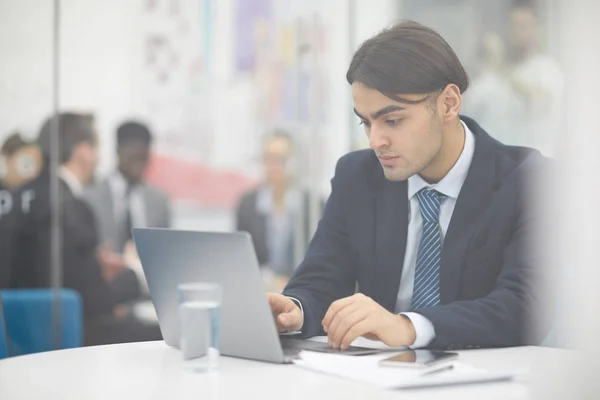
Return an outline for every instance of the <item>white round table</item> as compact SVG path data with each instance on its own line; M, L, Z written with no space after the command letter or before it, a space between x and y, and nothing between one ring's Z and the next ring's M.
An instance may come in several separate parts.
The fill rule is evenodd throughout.
M210 373L194 373L184 369L179 351L167 346L162 342L139 343L91 347L43 353L0 360L0 400L25 399L195 399L269 399L286 400L293 399L312 400L321 398L332 399L447 399L452 398L468 399L501 398L515 399L528 398L534 381L531 373L509 382L410 390L385 390L362 383L345 380L302 369L294 365L281 365L224 357L220 357L218 371ZM461 362L492 370L541 371L552 362L572 354L567 351L537 347L461 351L460 358Z

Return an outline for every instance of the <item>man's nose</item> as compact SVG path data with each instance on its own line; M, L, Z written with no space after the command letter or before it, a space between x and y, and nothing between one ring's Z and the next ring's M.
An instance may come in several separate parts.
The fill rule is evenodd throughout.
M384 147L388 147L390 145L388 136L383 132L384 131L374 126L372 126L370 130L369 139L370 148L374 150L378 150Z

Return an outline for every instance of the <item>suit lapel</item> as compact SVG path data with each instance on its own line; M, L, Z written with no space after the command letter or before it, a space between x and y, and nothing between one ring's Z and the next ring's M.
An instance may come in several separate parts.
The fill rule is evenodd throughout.
M462 265L467 248L474 230L482 214L494 194L495 170L493 152L494 141L474 121L467 118L462 118L467 124L475 137L475 149L470 168L457 200L443 245L440 269L440 303L445 304L455 301L459 288Z
M382 181L380 189L376 192L375 201L376 216L375 221L375 284L377 301L387 309L393 311L395 307L402 271L405 252L408 226L408 210L407 181L398 182Z

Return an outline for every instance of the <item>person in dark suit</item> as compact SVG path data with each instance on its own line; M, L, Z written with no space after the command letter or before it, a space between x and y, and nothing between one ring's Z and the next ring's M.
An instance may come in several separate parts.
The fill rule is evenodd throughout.
M265 180L259 187L245 194L241 199L236 211L236 230L251 233L259 264L274 274L274 287L283 288L294 271L296 259L300 260L302 254L295 254L299 250L304 252L310 238L309 215L309 194L295 186L291 162L294 158L294 144L290 134L280 130L272 133L265 138L262 157L265 175Z
M120 125L116 132L118 165L117 170L104 180L87 188L84 196L93 210L98 222L99 235L102 243L111 243L116 251L121 252L132 243L132 227L143 227L168 228L171 223L169 200L166 194L150 185L144 181L144 175L150 158L152 135L148 127L141 123L132 121L128 121Z
M15 197L20 200L11 216L12 221L10 265L12 270L11 287L18 288L50 287L53 283L50 264L52 228L50 153L51 141L55 139L52 133L53 122L58 123L58 134L60 138L58 178L59 190L59 225L61 234L62 272L61 286L76 290L82 296L87 344L98 344L116 341L143 340L144 336L132 337L131 333L140 331L137 325L122 321L117 317L119 310L118 305L136 298L139 294L139 285L134 273L126 270L123 263L116 255L103 251L98 252L98 241L95 216L89 206L81 197L85 185L92 180L97 160L96 135L93 115L61 113L56 121L55 117L49 118L42 127L38 140L45 162L40 176L20 189ZM161 338L156 331L151 338Z
M331 347L345 349L358 337L377 339L390 346L430 347L450 349L485 347L517 346L541 339L528 336L527 323L543 314L544 297L536 287L544 262L532 243L544 218L538 208L528 206L526 191L530 175L543 170L549 161L532 149L506 146L490 137L473 119L459 115L462 94L468 88L468 77L455 53L438 33L416 22L406 21L382 32L364 43L353 56L346 78L351 85L355 112L363 125L372 149L350 153L339 160L332 183L332 192L317 230L304 259L282 294L269 293L268 298L280 331L300 331L306 337L326 333Z
M11 279L11 271L9 266L10 254L11 216L14 206L15 201L14 194L21 186L35 178L40 173L41 159L41 155L38 147L24 140L17 131L8 136L0 148L0 289L9 287Z
M129 121L120 125L117 130L117 154L118 162L117 169L105 179L85 189L84 197L93 211L97 222L98 236L103 248L111 251L120 256L127 263L127 267L135 273L142 286L142 296L148 293L146 280L133 243L132 228L140 227L168 228L171 224L171 213L168 196L144 181L144 176L149 162L153 137L148 127L140 122Z
M60 140L61 138L59 177L60 225L62 233L62 273L64 286L77 290L83 298L84 314L90 316L112 312L116 303L109 287L105 280L116 268L107 267L104 271L96 258L97 239L94 230L89 228L95 226L95 219L90 209L80 198L84 185L92 179L95 170L97 155L93 116L81 114L63 113L58 117ZM50 143L52 138L51 128L53 119L48 119L41 129L38 142L45 159L41 174L33 181L23 186L14 197L19 200L12 214L13 223L11 264L14 276L12 286L17 288L40 287L47 287L51 285L50 255L51 233Z

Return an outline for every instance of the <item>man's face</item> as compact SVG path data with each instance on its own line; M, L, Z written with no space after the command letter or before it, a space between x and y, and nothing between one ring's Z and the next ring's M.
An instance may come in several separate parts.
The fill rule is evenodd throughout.
M77 147L74 153L76 158L81 166L83 171L85 175L82 177L84 181L81 183L86 184L91 182L94 177L95 172L98 164L98 147L96 143L82 142Z
M150 153L150 148L146 143L139 141L131 141L122 144L118 150L119 169L126 179L131 183L137 183L141 181L146 170L148 164Z
M524 8L518 8L513 11L510 16L510 33L509 37L512 48L519 53L528 52L536 46L537 42L537 23L535 15L533 14L531 10Z
M402 181L418 173L428 166L439 152L442 146L442 120L436 111L437 107L430 102L437 102L437 96L417 104L408 104L397 102L387 97L380 92L359 82L354 82L351 86L355 112L360 118L370 142L370 146L375 152L381 164L386 178L392 181ZM408 100L420 100L427 96L419 93L418 95L398 95Z
M263 159L266 176L267 181L273 184L284 182L288 176L288 165L292 150L291 148L291 144L288 139L281 137L276 137L271 139L266 143L264 151Z

